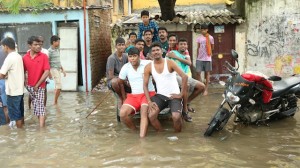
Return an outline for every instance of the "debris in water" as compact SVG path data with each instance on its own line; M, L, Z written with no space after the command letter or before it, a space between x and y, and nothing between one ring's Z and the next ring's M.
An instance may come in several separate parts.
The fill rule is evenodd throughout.
M16 125L16 121L10 121L9 126L11 129L14 129Z
M176 136L172 136L167 138L171 141L177 141L178 139L178 137Z
M90 114L93 115L94 115L98 113L100 111L95 111Z
M228 137L229 136L225 136L221 138L220 137L220 141L223 141L227 139Z
M110 122L109 127L112 127L113 125L113 123L111 123Z
M79 121L80 119L79 118L75 118L75 121Z

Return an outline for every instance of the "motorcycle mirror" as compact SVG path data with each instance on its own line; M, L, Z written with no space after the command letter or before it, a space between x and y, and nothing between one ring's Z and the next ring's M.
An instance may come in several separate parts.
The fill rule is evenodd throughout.
M238 53L233 49L232 48L231 53L232 55L235 60L238 61Z
M282 78L278 76L271 76L267 79L269 80L274 81L280 81Z

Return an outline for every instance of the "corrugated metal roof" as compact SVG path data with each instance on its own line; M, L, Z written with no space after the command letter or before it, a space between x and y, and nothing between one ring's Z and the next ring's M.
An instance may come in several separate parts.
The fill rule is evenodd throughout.
M30 7L22 8L21 7L20 12L39 12L52 11L56 11L73 10L80 10L84 8L81 6L64 7L58 6L52 6L50 7L38 8L34 8ZM86 9L108 9L112 8L112 7L108 5L109 6L86 6ZM1 8L0 9L0 13L7 13L8 11L7 9Z
M203 23L216 25L214 24L227 24L231 23L232 24L245 22L242 18L237 16L233 13L226 9L222 10L211 10L207 11L189 12L178 12L177 11L176 16L171 22L170 20L166 21L161 20L160 18L156 19L157 24L169 24L176 23L185 24L183 23L190 24ZM129 16L127 16L117 22L116 25L121 26L121 25L127 27L135 26L139 23L141 23L141 21L140 14L133 14ZM150 17L154 18L161 15L161 13L152 13Z

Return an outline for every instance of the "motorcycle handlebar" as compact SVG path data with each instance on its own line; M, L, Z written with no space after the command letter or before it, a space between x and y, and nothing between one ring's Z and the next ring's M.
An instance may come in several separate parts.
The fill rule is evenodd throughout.
M226 69L232 73L235 73L236 71L234 67L227 61L225 61L225 64L228 65L224 67L228 68Z
M228 67L232 70L234 70L234 67L227 61L224 62L228 65L226 66L230 66Z

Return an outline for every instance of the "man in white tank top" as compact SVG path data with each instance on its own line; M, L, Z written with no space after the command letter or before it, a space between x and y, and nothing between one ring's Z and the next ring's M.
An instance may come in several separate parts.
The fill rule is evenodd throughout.
M187 88L187 80L188 78L186 74L178 67L174 61L162 58L162 53L163 55L162 47L160 43L155 42L151 46L151 54L154 59L152 63L148 64L145 68L144 73L144 90L149 106L149 112L148 116L151 124L157 131L162 131L161 125L157 117L160 111L169 106L172 113L173 125L175 132L180 132L182 127L182 110L183 106L182 101L183 96L185 93L184 92ZM148 82L151 74L156 83L157 90L157 94L150 98L148 87ZM176 73L182 78L182 90L180 91L178 83L177 84Z

